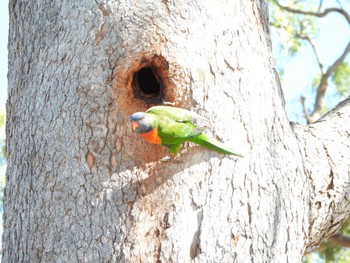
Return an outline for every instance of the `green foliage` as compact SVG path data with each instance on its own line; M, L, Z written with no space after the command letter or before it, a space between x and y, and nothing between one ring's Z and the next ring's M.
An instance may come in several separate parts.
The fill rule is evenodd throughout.
M312 88L316 89L319 85L321 81L322 75L321 73L318 73L314 78L312 82Z
M306 44L305 38L308 37L312 39L318 35L319 29L316 18L311 16L307 16L303 14L298 14L292 13L282 9L276 4L275 0L269 0L270 4L269 14L270 20L271 30L278 35L281 44L280 48L288 53L289 56L292 56L296 54L302 46ZM306 10L314 8L310 5L310 1L285 1L282 3L286 6L290 6L291 3L293 3L293 8L301 10Z
M6 158L6 144L4 139L2 140L0 140L0 165L3 165Z
M346 97L350 95L350 67L348 63L344 62L342 62L336 69L334 73L332 74L331 78L335 85L337 89L337 90L341 97Z
M335 245L330 242L326 241L324 241L310 253L305 256L303 260L304 263L313 263L317 262L328 263L349 263L350 261L350 249Z
M4 125L5 121L5 113L4 112L0 112L0 128Z

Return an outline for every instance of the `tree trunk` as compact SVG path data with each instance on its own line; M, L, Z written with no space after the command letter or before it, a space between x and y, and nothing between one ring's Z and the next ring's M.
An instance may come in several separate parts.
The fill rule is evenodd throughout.
M131 3L120 1L87 1L76 4L71 1L10 1L9 66L9 98L7 106L8 166L4 208L3 261L11 262L299 262L307 247L334 233L349 213L349 133L350 104L348 100L318 122L306 127L290 124L284 110L283 98L271 55L267 16L267 3L263 1L202 1L198 3L179 1L138 1ZM163 160L168 154L161 146L148 144L131 131L128 117L133 113L164 102L195 111L211 121L210 129L215 137L243 154L245 158L233 158L187 144L175 159Z

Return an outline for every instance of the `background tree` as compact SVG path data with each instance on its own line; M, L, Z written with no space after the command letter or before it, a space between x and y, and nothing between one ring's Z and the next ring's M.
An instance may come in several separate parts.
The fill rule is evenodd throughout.
M323 1L284 1L282 5L280 1L274 0L270 0L271 6L271 24L277 33L282 34L283 44L283 48L287 49L290 55L294 55L302 45L309 45L313 50L319 69L319 74L315 76L312 85L315 90L315 100L313 104L313 108L310 113L305 106L305 96L300 97L303 108L303 114L308 123L312 123L329 110L326 101L326 93L329 88L329 83L332 82L336 88L341 100L349 96L350 84L350 67L346 60L347 56L350 51L350 40L336 59L328 66L326 66L317 44L316 39L320 32L319 19L331 14L337 14L343 17L350 27L350 18L349 14L342 6L341 1L334 1L337 6L325 8ZM339 32L341 35L343 32Z
M326 66L322 58L323 57L318 47L317 38L320 32L320 19L332 14L337 14L343 18L346 23L350 25L350 19L349 14L343 5L349 5L344 1L334 1L335 6L331 6L324 7L325 3L322 1L282 1L270 0L270 11L272 30L280 36L281 44L281 48L287 50L290 56L297 54L300 48L305 45L309 45L312 49L319 69L319 74L314 76L314 80L312 85L315 90L315 99L312 112L308 111L305 102L305 97L301 95L301 99L303 114L308 124L315 121L328 110L327 99L327 92L330 88L330 83L335 86L339 100L343 99L349 96L350 92L350 67L346 60L350 51L350 40L340 53L329 66ZM324 258L328 262L347 262L350 256L348 247L350 247L349 224L349 219L339 232L318 246L311 249L307 252L308 254L314 251L318 252L321 258ZM338 30L339 35L345 33ZM283 74L283 69L279 71Z
M4 262L124 262L292 262L301 261L305 250L336 231L346 218L350 205L348 168L350 164L349 120L350 100L345 101L319 121L309 126L291 125L285 114L283 98L271 53L268 22L267 1L199 2L170 1L126 3L119 1L87 1L77 4L70 1L51 2L43 1L10 1L9 62L9 97L7 107L7 139L8 165L4 207ZM145 143L129 130L129 114L165 102L195 110L209 119L214 136L244 153L243 159L232 158L189 145L176 160L164 162L167 152L158 146Z

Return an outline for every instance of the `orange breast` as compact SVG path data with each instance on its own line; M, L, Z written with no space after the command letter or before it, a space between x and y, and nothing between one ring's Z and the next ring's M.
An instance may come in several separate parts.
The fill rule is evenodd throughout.
M143 138L147 141L151 143L157 144L161 144L161 141L159 136L158 135L157 129L152 129L151 131L144 133L140 134L142 137Z

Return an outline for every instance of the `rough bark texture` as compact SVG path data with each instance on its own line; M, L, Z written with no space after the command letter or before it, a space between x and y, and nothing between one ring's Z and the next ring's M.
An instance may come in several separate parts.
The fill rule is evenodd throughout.
M317 243L324 237L328 237L336 232L344 221L349 217L350 205L350 157L350 124L349 120L350 116L350 99L347 99L335 108L313 124L307 126L295 125L295 130L299 143L304 162L304 171L309 180L310 188L310 208L309 245Z
M334 231L348 212L349 142L340 143L334 150L331 141L344 142L349 136L349 127L339 124L349 120L349 107L343 107L312 126L306 127L292 126L286 118L283 99L271 56L267 18L266 1L203 1L199 3L180 1L137 1L133 4L121 1L87 1L75 4L71 1L10 1L9 90L7 134L9 155L4 208L4 262L288 262L300 261L306 247ZM176 160L160 161L168 153L159 146L147 144L130 131L128 118L130 114L150 106L133 87L133 74L147 65L153 68L161 85L163 100L196 111L209 119L214 136L245 155L241 160L187 145ZM324 126L332 135L321 132Z

